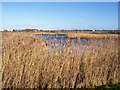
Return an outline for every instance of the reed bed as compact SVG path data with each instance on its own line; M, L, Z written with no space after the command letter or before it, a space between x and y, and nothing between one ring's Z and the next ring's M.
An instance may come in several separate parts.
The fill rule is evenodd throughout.
M99 34L89 33L85 32L87 33L75 32L77 33L73 32L68 32L66 33L68 37L79 37L83 38L81 37L86 38L104 38L108 37L117 38L118 36L118 34Z
M0 89L2 89L2 33L0 31Z
M2 67L3 71L2 74L2 78L3 88L34 88L78 88L85 87L89 88L95 87L109 83L120 83L120 59L119 55L120 53L118 50L119 47L118 42L118 38L109 38L105 37L104 40L100 40L94 39L90 40L87 44L87 46L82 52L82 49L79 42L76 46L77 50L74 50L72 46L68 46L62 45L64 46L57 45L59 46L53 46L52 51L47 50L51 46L48 44L46 45L45 41L42 37L37 37L30 33L14 32L3 32L3 38L2 63Z

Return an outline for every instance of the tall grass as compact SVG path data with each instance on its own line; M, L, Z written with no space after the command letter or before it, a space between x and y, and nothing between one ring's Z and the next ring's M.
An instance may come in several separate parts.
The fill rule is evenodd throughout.
M2 33L0 31L0 89L2 89Z
M76 51L71 47L73 46L57 46L52 48L57 49L63 47L65 49L61 49L50 52L48 49L50 45L46 45L43 38L34 36L34 35L30 33L26 33L8 32L4 32L3 35L3 46L2 55L3 59L2 66L3 71L2 76L3 87L6 88L10 87L23 88L73 88L90 87L94 87L106 84L107 83L120 83L120 78L119 74L120 72L120 66L118 46L118 38L105 38L105 40L100 40L94 39L89 42L87 47L85 48L83 52L81 52L81 48L78 43L78 45Z

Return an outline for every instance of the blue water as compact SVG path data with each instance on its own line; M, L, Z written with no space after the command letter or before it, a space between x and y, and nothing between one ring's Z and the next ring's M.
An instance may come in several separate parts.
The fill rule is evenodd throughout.
M67 39L68 37L64 34L36 34L36 36L41 36L48 39L55 39L59 40L62 39Z
M52 35L48 34L34 34L37 36L41 36L47 40L54 41L52 40L56 40L60 42L64 42L64 40L67 44L68 41L72 42L77 43L81 41L82 42L88 42L89 40L89 38L76 38L70 37L68 38L66 34L50 34Z
M77 46L78 46L77 49L78 47L82 48L86 47L89 40L89 38L79 38L67 37L67 35L65 34L35 34L35 36L40 36L44 38L46 45L49 45L50 49L53 48L55 47L53 46L61 46L61 48L64 48L62 46L69 47L69 46L74 48L75 51L76 47Z
M35 34L35 36L38 36L43 37L45 43L48 47L48 51L50 52L54 52L62 50L65 50L63 49L67 47L70 48L74 48L72 49L76 52L78 50L80 50L80 52L84 52L87 46L91 45L89 42L91 42L93 40L94 41L95 39L96 44L92 45L92 49L93 48L94 48L99 44L100 44L101 41L104 42L105 45L103 46L106 47L106 43L108 40L107 39L103 39L89 38L79 38L67 37L67 35L65 34L50 34L52 35L48 34Z

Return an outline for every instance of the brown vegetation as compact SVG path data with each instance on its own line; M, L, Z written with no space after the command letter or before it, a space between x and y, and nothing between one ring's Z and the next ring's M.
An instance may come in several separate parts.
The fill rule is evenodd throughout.
M24 88L39 88L37 87L44 88L72 88L89 87L93 87L106 84L107 83L120 83L120 75L119 77L120 69L119 71L120 66L118 46L118 38L109 38L105 37L106 41L95 40L91 40L86 48L82 54L81 49L82 48L78 47L76 52L74 52L73 48L69 47L64 47L64 49L62 50L58 50L51 52L48 51L48 46L45 45L44 40L43 38L34 36L32 33L20 32L3 32L3 40L2 61L2 67L3 71L2 76L3 87L5 88L9 87ZM55 49L60 48L58 47L54 47Z

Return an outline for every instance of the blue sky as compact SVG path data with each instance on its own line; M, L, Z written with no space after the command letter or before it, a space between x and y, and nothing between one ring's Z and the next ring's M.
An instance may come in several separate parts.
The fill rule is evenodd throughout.
M2 0L2 2L118 2L120 0Z
M2 28L5 29L19 29L28 28L47 29L109 29L118 29L118 3L116 2L3 2L2 5L2 24L3 24Z

